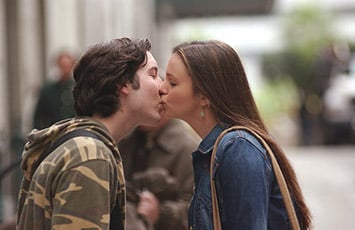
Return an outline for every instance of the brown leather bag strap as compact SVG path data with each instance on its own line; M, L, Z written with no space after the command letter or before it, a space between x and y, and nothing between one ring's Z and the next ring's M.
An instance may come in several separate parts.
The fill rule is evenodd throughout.
M291 225L293 230L300 230L300 227L290 194L284 177L277 161L270 147L261 136L252 130L244 126L232 126L221 133L217 139L214 145L213 151L211 157L210 168L210 172L211 192L212 198L213 220L214 230L221 230L221 224L219 212L218 203L216 192L215 182L213 179L213 167L217 151L217 147L220 141L225 134L233 130L245 130L253 134L260 141L267 151L270 157L274 172L282 194L284 203L290 220Z

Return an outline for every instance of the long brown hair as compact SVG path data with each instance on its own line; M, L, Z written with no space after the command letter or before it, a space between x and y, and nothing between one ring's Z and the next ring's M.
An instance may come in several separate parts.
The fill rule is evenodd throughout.
M173 52L178 54L182 59L192 80L194 93L200 93L210 100L210 107L215 116L220 123L232 125L242 125L248 127L263 137L273 151L287 182L288 187L296 205L297 213L301 229L309 229L311 225L311 217L310 212L304 201L304 199L294 171L280 146L276 143L268 132L262 120L251 92L244 68L238 55L234 49L221 41L212 40L210 41L194 41L180 44L174 48Z

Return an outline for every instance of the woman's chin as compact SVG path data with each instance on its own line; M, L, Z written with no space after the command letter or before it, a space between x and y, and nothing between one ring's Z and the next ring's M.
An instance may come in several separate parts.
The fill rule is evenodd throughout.
M176 118L174 116L165 110L159 114L161 115L161 116L165 118Z

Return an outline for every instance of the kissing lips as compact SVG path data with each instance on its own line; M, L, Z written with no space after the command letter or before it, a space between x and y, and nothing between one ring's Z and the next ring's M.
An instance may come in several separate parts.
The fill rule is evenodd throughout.
M165 112L165 103L163 102L161 102L159 106L159 113L162 114Z

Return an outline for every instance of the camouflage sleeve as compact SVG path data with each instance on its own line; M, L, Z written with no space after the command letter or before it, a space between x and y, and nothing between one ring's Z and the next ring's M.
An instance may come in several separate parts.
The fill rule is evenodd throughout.
M115 193L112 191L116 191L113 178L115 178L114 174L115 170L112 163L108 160L102 159L96 159L84 161L74 167L64 170L57 179L56 187L54 188L53 209L51 224L52 222L52 229L109 229L110 213L111 208L114 201Z

